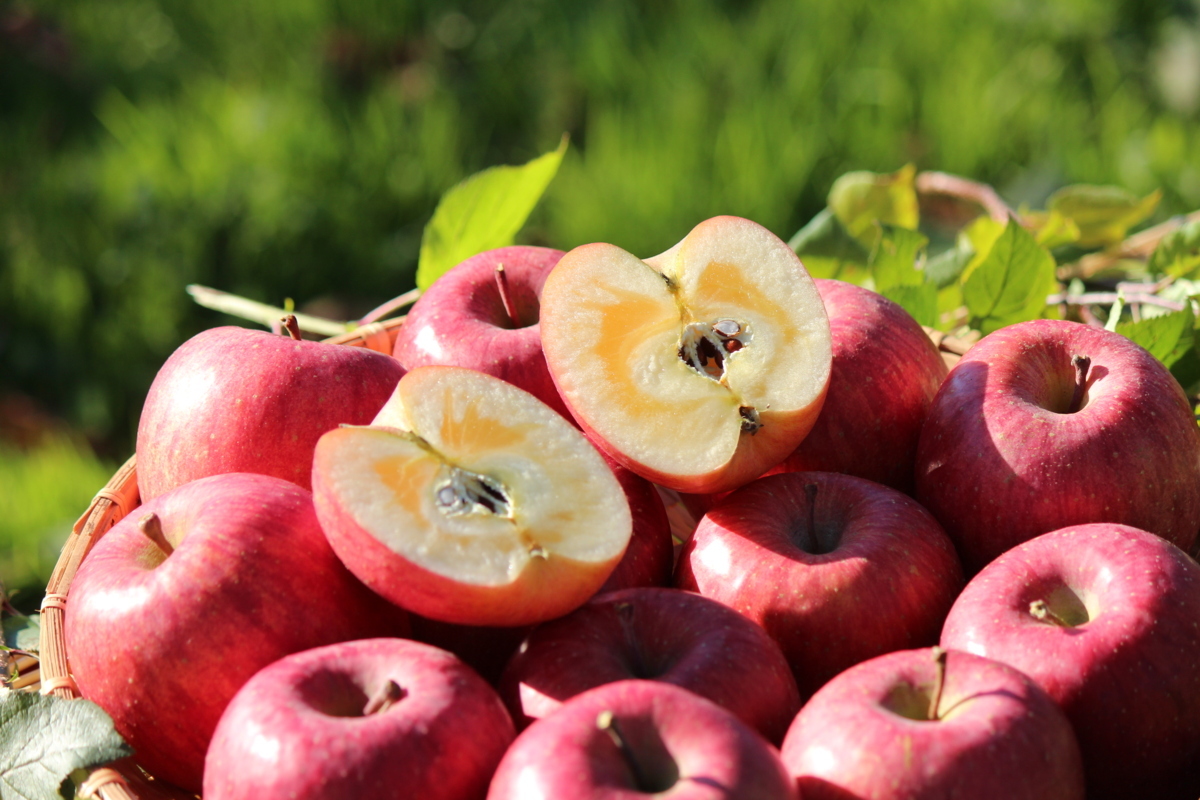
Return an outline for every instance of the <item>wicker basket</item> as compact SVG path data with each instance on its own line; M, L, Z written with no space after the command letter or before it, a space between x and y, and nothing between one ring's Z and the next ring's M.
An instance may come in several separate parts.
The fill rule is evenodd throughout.
M66 699L77 699L80 695L70 673L64 635L65 606L70 587L79 566L93 546L111 527L136 508L140 501L136 477L136 457L131 457L96 495L85 513L75 524L64 546L48 584L41 615L40 664L27 664L22 671L27 688ZM94 771L79 791L79 797L107 800L176 800L195 796L155 779L143 770L130 758ZM402 317L379 323L374 323L325 341L338 344L364 347L391 355ZM40 681L30 681L38 669Z
M68 537L50 579L42 606L40 652L40 683L26 679L25 687L67 699L75 699L81 696L70 674L63 625L67 595L78 567L99 538L139 505L135 457L131 457L97 494ZM107 800L195 800L196 796L154 779L130 758L93 771L79 791L79 797ZM332 343L366 347L390 355L403 317L363 327L349 333L326 340ZM940 332L929 330L929 334L948 364L954 364L974 341L948 337ZM35 677L39 664L28 664L22 672L30 677Z

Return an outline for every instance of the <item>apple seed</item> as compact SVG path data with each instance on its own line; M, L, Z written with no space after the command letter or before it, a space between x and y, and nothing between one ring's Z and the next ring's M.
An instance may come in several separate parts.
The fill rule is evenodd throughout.
M437 506L442 513L450 517L474 514L488 514L513 519L512 504L503 485L491 477L446 464L442 476L434 485L434 494Z

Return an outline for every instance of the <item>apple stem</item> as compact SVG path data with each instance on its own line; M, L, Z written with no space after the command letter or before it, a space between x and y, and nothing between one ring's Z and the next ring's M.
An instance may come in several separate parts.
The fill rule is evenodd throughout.
M146 514L138 520L138 527L142 534L153 543L168 557L174 552L174 548L166 538L162 526L160 518L155 513L151 512Z
M296 316L292 314L288 314L281 320L283 327L287 330L288 334L293 340L300 341L302 337L298 322Z
M363 710L364 716L385 712L393 705L405 696L404 690L393 680L389 679L369 700Z
M647 778L636 759L627 739L622 734L612 711L604 710L598 715L596 723L598 729L605 732L620 752L633 774L636 784L639 788L649 786Z
M1072 363L1076 372L1076 379L1072 398L1068 413L1074 413L1080 410L1083 402L1084 396L1087 386L1087 379L1090 366L1090 357L1077 355L1072 358Z
M931 721L940 719L938 712L945 681L946 664L948 652L939 646L933 646L932 653L936 667L936 679L933 693L928 711L928 717Z
M1053 623L1061 627L1072 627L1068 622L1051 610L1047 603L1043 600L1039 599L1030 603L1029 612L1034 618L1040 621Z
M508 317L514 327L518 327L519 325L517 313L508 289L508 283L507 276L503 263L496 265L495 272L495 279L503 306Z

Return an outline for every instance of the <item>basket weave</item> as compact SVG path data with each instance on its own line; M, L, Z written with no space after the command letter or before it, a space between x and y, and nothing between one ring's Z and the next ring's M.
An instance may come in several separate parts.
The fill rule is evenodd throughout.
M136 457L131 457L97 494L68 537L49 581L41 615L40 656L40 692L68 699L80 698L80 694L70 674L63 625L67 595L77 569L96 542L114 525L137 507L140 501L136 477ZM105 800L195 800L196 796L153 778L129 758L93 771L78 793L79 797ZM364 347L390 355L403 317L373 324L325 341L332 343ZM926 330L950 366L969 348L973 341L948 337L938 331ZM35 681L29 688L38 688Z
M45 694L67 699L79 698L80 694L70 674L65 642L64 619L68 592L79 566L97 541L114 525L137 507L140 501L136 476L136 457L131 457L96 495L84 514L75 524L62 550L48 584L41 611L40 664L22 672L32 675L34 670L40 668L40 685L34 681L28 686ZM79 797L105 800L193 800L196 796L154 779L130 758L93 771L78 792ZM325 341L330 343L364 347L390 355L403 317L368 325Z

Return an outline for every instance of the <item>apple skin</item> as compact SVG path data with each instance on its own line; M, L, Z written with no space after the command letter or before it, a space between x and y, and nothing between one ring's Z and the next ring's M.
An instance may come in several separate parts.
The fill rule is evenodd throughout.
M979 341L950 372L936 396L922 431L917 458L917 498L938 518L958 548L968 574L973 574L1001 553L1040 534L1071 525L1099 522L1121 523L1156 533L1188 551L1200 529L1200 434L1185 394L1166 368L1142 348L1118 334L1067 321L1037 320L1003 328ZM1086 401L1076 413L1058 413L1069 408L1075 380L1072 358L1077 355L1091 358Z
M1039 536L999 556L969 582L948 615L941 639L942 647L954 647L1004 662L1026 673L1063 707L1079 736L1091 798L1196 798L1200 791L1200 567L1178 548L1155 535L1123 525L1096 523L1070 527ZM1038 620L1029 612L1032 601L1049 598L1064 586L1082 601L1091 619L1072 628Z
M918 323L900 305L875 292L838 280L814 279L829 318L834 354L827 397L813 428L797 448L783 463L768 472L821 471L851 474L912 494L914 487L914 467L920 431L928 409L948 369L935 346Z
M204 754L225 705L256 670L290 653L356 637L407 635L407 614L366 590L338 561L318 525L310 493L280 478L232 472L188 483L142 506L107 532L82 563L70 589L64 633L73 673L82 694L108 711L121 735L136 749L138 762L156 776L192 791L200 791ZM153 511L176 550L167 557L140 532L136 521Z
M517 737L500 763L489 789L488 800L576 800L654 797L666 800L715 800L719 798L753 798L757 800L796 800L796 788L780 762L776 749L732 714L713 703L676 686L658 681L631 680L608 684L576 696L556 712L530 726ZM598 716L605 711L611 712L641 771L656 785L640 788L633 772L614 742L597 726Z
M928 710L937 680L932 648L889 653L852 667L829 682L805 705L789 729L781 751L782 761L797 781L804 800L847 800L870 797L874 800L952 800L958 798L1021 800L1084 800L1084 783L1079 748L1069 722L1055 703L1030 678L1003 664L963 652L948 651L938 720L929 720Z
M261 798L291 798L295 800L357 800L361 798L419 797L434 800L482 800L494 770L515 735L512 722L494 690L452 654L412 641L376 638L331 645L288 656L262 669L239 691L222 716L206 758L203 796L208 800L257 800ZM365 716L362 709L390 679L403 691L403 697L387 709Z
M191 480L228 472L252 472L282 478L310 490L313 451L320 435L343 424L368 424L390 396L405 370L394 358L363 348L309 341L231 326L206 330L186 341L163 363L150 388L140 417L136 445L139 489L143 503Z
M567 616L536 626L510 661L498 688L516 723L521 728L556 711L569 698L600 685L628 679L654 679L678 685L722 706L777 745L800 707L800 697L787 662L777 644L757 625L725 605L693 593L664 588L638 588L604 594Z
M780 645L793 670L802 695L806 697L839 672L859 662L887 652L936 643L943 620L965 580L952 545L932 515L901 492L856 477L832 473L787 473L764 477L731 494L707 512L681 554L674 579L677 587L697 592L732 607L764 627ZM814 518L817 542L812 541L805 485L817 486Z
M569 420L573 420L555 386L542 351L539 321L539 298L547 275L563 255L563 251L542 247L517 245L481 252L452 268L431 285L413 305L398 333L392 354L408 369L431 365L448 365L476 369L517 385L540 399ZM507 314L496 281L496 265L504 265L509 295L516 310L519 324L514 324Z

